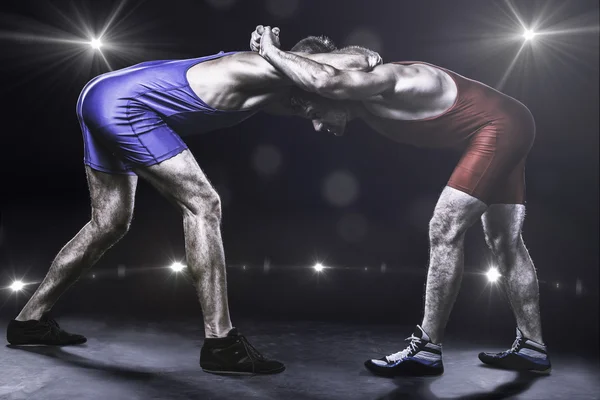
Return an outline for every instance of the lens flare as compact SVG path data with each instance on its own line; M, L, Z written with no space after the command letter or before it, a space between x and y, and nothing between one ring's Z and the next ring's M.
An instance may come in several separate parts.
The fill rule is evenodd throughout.
M487 277L489 282L493 283L498 281L498 280L501 276L497 268L493 267L491 267L486 274Z
M185 267L186 266L179 262L175 262L169 267L175 272L182 272Z
M527 40L532 40L536 35L537 34L533 31L534 30L526 29L523 35L524 39Z
M316 272L321 272L325 269L325 265L324 267L321 263L316 263L313 267Z
M102 47L103 44L100 38L93 38L89 43L92 48L98 50Z
M15 292L21 291L25 286L25 285L22 281L18 280L16 281L15 281L10 285L10 289L11 289Z

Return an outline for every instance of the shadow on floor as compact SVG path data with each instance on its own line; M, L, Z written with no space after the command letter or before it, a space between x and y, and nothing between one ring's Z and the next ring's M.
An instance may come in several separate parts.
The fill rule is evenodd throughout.
M504 383L489 391L481 391L456 397L439 397L430 391L430 384L441 377L413 377L395 378L394 383L399 387L376 400L420 399L428 400L499 400L512 398L514 396L525 393L533 384L536 380L547 376L528 372L516 372L513 380ZM482 364L481 368L494 368Z
M169 374L117 365L111 365L64 351L61 347L45 346L15 346L7 345L8 348L16 349L49 357L61 363L99 373L103 379L126 381L130 383L141 383L140 388L147 393L149 398L188 399L200 399L218 395L211 390L198 384L190 383L176 379ZM231 377L235 379L246 379L246 377ZM198 366L198 375L203 373Z

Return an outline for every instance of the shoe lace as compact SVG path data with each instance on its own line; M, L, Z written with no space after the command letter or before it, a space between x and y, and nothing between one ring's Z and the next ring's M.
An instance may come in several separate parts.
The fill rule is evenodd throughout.
M411 353L415 352L419 349L419 345L422 339L412 335L404 340L406 341L411 341L408 347L401 351L393 354L386 357L389 362L395 362L403 359L410 355Z
M54 319L50 318L44 318L42 321L48 325L50 329L43 335L45 337L49 335L54 336L59 334L61 330L61 329L58 323Z
M255 349L243 335L240 335L239 338L240 341L243 345L246 351L252 360L265 361L265 359L263 355L259 353L259 351Z
M512 347L511 348L508 352L517 352L520 350L522 343L522 338L518 337L517 337L513 343Z

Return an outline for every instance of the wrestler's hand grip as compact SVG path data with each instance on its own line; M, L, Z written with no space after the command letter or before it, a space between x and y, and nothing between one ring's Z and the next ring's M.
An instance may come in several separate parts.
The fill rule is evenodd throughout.
M371 52L373 53L368 55L368 59L369 67L372 69L379 65L381 65L383 62L382 57L376 52Z
M261 48L261 43L262 37L265 32L272 32L273 35L271 35L273 39L271 42L275 47L280 48L280 42L279 37L280 29L277 27L271 28L267 26L258 25L251 35L250 45L250 49L253 51L260 52Z

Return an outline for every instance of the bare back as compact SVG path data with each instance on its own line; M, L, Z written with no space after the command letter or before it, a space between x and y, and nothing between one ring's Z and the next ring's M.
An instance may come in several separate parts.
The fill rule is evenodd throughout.
M417 63L409 65L388 64L384 66L394 68L397 79L396 91L377 95L363 101L364 106L368 113L363 117L368 121L380 118L396 120L414 120L431 118L443 113L453 105L457 97L458 90L454 80L446 72L429 65Z
M277 100L289 95L289 89L294 83L290 80L256 52L238 52L197 64L190 68L187 73L187 79L194 93L210 106L220 110L253 110L265 107ZM364 55L348 54L316 53L318 54L302 54L306 57L346 70L369 70L373 67L369 57Z
M259 55L254 52L241 52L196 64L187 71L187 79L194 93L210 106L220 110L241 110L262 108L280 96L287 90L284 79Z

